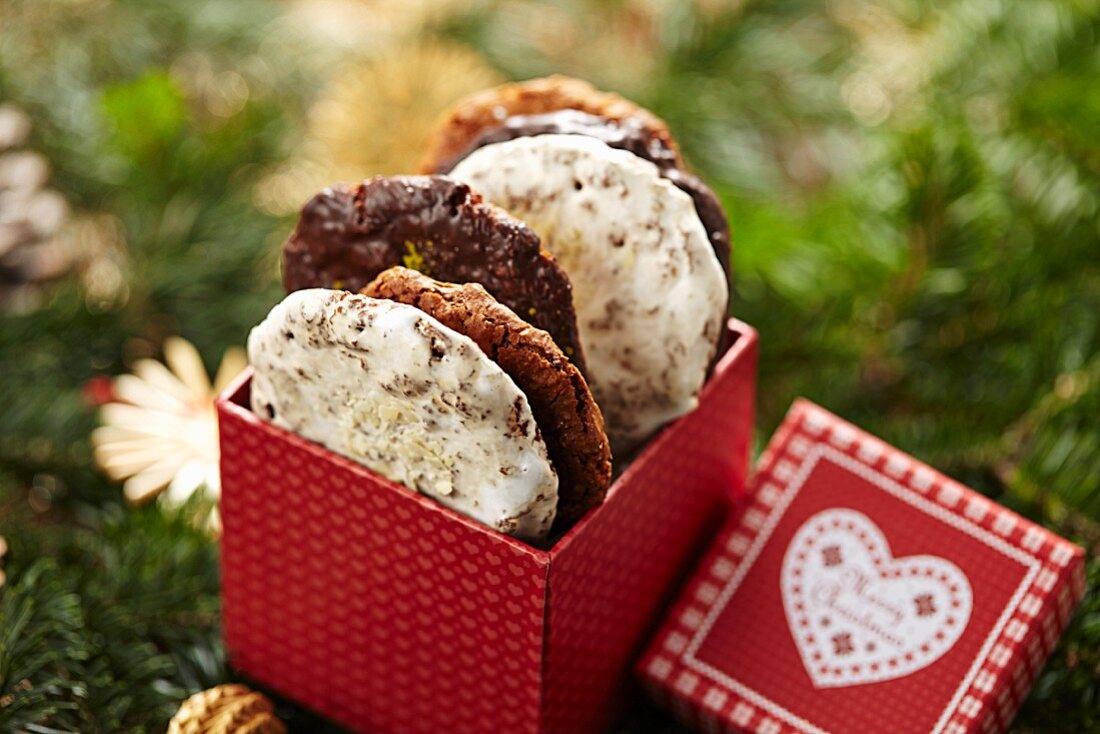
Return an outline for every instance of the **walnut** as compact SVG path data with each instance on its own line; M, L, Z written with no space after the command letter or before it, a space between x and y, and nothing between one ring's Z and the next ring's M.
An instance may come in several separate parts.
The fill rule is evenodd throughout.
M179 710L169 723L168 734L286 734L286 726L273 714L274 706L267 697L242 685L228 684L215 687L193 695L182 704Z

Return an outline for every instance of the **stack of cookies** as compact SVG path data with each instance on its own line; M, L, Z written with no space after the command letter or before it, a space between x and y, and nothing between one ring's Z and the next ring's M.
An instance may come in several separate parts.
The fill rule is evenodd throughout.
M714 193L686 169L666 124L646 110L576 79L553 77L489 89L456 105L430 140L421 175L389 177L327 188L308 202L282 253L287 296L249 336L248 351L254 370L250 400L256 414L502 532L536 544L563 531L602 502L612 479L612 456L629 457L662 426L692 409L720 344L728 302L729 227Z

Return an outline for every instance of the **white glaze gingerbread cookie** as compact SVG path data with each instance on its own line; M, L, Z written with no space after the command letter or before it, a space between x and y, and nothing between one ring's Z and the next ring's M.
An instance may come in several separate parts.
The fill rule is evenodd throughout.
M451 176L467 183L532 227L572 279L581 343L587 357L590 388L603 412L613 452L624 455L667 422L694 409L722 328L728 301L727 280L690 197L662 177L654 164L626 151L614 149L599 140L577 135L545 135L513 139L476 149L453 169Z
M346 457L500 531L532 542L545 537L553 521L558 497L558 480L525 396L506 373L466 337L446 327L415 307L336 290L308 289L289 294L248 337L248 354L254 370L251 387L252 408L257 415Z

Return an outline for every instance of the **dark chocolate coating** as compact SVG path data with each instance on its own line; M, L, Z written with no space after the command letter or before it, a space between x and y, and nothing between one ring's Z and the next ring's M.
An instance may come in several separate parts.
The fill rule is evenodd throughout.
M697 177L680 167L678 154L667 146L665 141L655 136L638 121L632 118L616 121L575 110L559 110L553 112L535 115L517 115L506 118L502 124L482 131L465 150L440 167L439 173L448 173L463 159L478 148L519 138L547 134L577 134L596 138L613 148L625 150L653 163L658 167L660 175L692 197L698 215L706 231L721 265L728 278L730 270L730 229L723 207L712 190Z
M323 190L305 205L296 228L283 247L283 277L287 292L316 287L343 289L358 292L384 270L396 265L405 265L438 280L458 283L479 282L490 294L536 328L546 331L583 374L585 369L572 298L572 286L566 273L550 254L542 250L538 236L532 230L471 190L467 185L442 176L378 177L355 186L339 185Z

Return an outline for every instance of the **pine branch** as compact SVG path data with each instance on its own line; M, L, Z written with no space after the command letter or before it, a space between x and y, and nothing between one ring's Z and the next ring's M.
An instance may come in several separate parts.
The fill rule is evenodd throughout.
M181 517L164 517L154 506L134 511L96 513L79 526L31 528L24 521L2 530L11 542L11 560L6 569L10 581L3 591L0 621L0 682L7 705L0 705L0 730L35 732L50 729L68 732L158 731L186 694L224 680L227 675L220 641L216 550L209 539L192 529ZM23 558L48 556L25 564Z
M75 669L87 660L88 652L82 633L83 622L79 597L64 586L56 561L44 559L35 562L20 575L19 580L4 590L0 599L0 730L20 731L40 722L54 720L69 728L74 728L77 705L74 699L78 682L70 679L62 672Z

